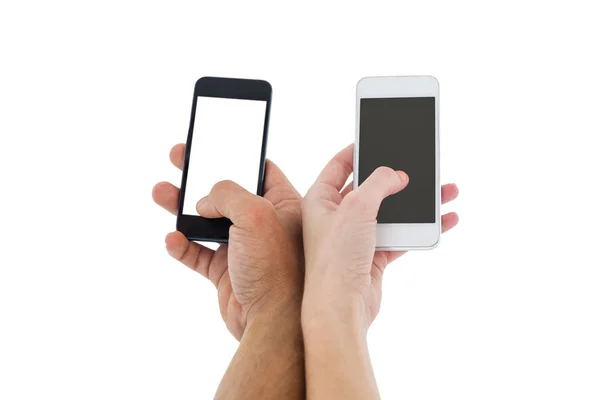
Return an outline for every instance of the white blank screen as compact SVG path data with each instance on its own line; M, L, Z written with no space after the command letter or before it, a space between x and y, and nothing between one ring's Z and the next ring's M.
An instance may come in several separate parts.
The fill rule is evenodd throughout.
M250 192L256 194L260 167L262 143L267 102L260 100L251 100L205 97L199 96L197 99L191 148L183 209L183 214L192 215L197 215L196 204L201 198L209 194L212 187L218 182L224 180L232 180Z

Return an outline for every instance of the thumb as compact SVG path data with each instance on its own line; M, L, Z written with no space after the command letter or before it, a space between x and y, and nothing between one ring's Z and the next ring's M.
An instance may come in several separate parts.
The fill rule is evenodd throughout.
M399 192L407 186L409 179L407 174L402 171L395 171L388 167L379 167L355 190L349 193L344 199L343 204L348 202L348 207L356 209L355 211L363 213L363 216L370 219L376 218L381 204L384 199L389 196Z
M231 220L233 224L241 228L250 228L255 227L260 220L264 220L270 218L275 214L272 205L262 197L252 194L237 184L231 181L221 181L214 185L209 195L199 201L195 207L199 215L206 218L216 218L225 217Z

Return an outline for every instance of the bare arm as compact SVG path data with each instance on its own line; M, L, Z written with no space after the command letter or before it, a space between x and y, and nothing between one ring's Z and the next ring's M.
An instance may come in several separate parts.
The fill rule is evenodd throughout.
M337 154L325 167L302 201L303 239L306 263L304 294L302 309L302 323L305 341L307 390L309 398L328 399L371 399L379 397L366 342L366 331L378 313L381 301L382 277L386 265L406 252L376 251L376 231L378 211L382 201L387 197L404 189L410 179L405 172L379 166L356 190L344 185L353 169L354 146L350 145ZM450 201L458 195L458 189L453 184L442 187L442 202ZM457 215L451 213L442 216L442 231L448 230L458 223Z
M364 317L364 311L361 311L359 302L341 310L330 308L323 300L320 309L307 305L302 312L306 360L307 399L378 399L379 395L369 356L366 338L367 330Z
M216 399L305 399L304 360L302 334L300 320L300 300L294 302L294 304L272 310L268 313L263 313L249 321L238 348L217 390Z

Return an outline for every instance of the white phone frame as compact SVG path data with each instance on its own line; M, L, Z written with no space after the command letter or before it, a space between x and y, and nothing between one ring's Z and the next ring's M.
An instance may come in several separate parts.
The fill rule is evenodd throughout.
M399 250L432 249L439 244L441 233L441 220L440 209L441 201L440 168L439 112L439 83L434 76L388 76L386 77L366 77L358 81L356 92L356 131L354 153L354 189L358 187L359 178L358 174L360 137L360 102L362 98L391 98L414 97L435 97L435 172L436 198L435 223L415 223L377 224L376 233L376 250Z

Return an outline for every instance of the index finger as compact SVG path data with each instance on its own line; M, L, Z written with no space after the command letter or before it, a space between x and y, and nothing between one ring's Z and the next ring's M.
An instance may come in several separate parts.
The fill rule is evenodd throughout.
M335 188L338 192L342 189L348 178L353 171L353 164L354 144L351 144L338 153L334 158L329 161L316 180L315 184L321 183Z

